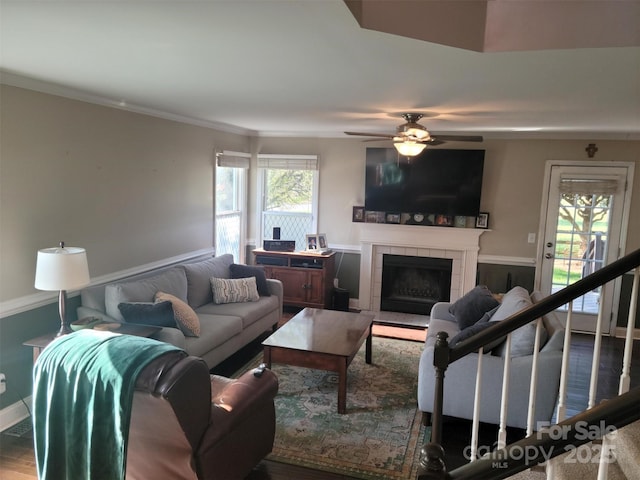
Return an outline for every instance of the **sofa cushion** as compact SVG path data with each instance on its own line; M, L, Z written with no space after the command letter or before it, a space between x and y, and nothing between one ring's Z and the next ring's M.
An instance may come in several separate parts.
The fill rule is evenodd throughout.
M259 300L259 296L255 277L250 277L235 279L224 279L213 277L211 279L211 285L213 296L213 303L218 304L231 303L254 302Z
M187 301L192 308L197 308L213 301L210 279L211 277L222 278L230 278L230 266L233 262L233 255L229 254L224 254L204 261L193 263L183 264L182 267L186 275L188 289L187 290Z
M454 315L461 331L474 324L483 317L485 313L499 305L499 303L493 296L490 290L485 285L478 285L468 292L449 307L449 312Z
M255 277L259 295L264 296L269 296L270 292L263 266L252 266L240 264L232 264L230 267L231 278L236 279L250 277Z
M184 270L178 267L173 267L157 275L137 280L126 282L121 282L107 285L105 289L105 301L106 313L113 318L121 322L125 320L118 307L119 303L140 302L154 302L156 292L161 291L169 293L182 300L187 300L187 279Z
M155 296L155 301L166 301L171 302L173 310L175 322L186 337L187 336L196 337L200 335L200 324L198 316L192 308L184 301L171 294L160 291L158 291Z
M127 323L132 323L157 326L162 327L176 327L176 322L174 318L174 312L171 302L167 301L162 301L153 303L147 302L124 302L119 304L118 307L124 318Z
M277 296L273 295L268 297L259 297L259 301L254 302L221 304L209 303L195 310L200 317L204 314L215 315L239 316L242 320L242 328L246 328L257 321L259 321L271 312L279 310L279 301Z
M189 354L201 357L223 344L233 337L242 333L242 321L240 317L229 315L211 315L202 313L198 313L200 320L201 332L199 337L186 337L185 348Z

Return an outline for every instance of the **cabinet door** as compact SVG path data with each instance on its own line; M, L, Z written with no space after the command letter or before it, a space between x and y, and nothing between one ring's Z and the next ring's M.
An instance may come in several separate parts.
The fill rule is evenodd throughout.
M316 307L323 308L325 303L325 289L324 272L320 270L321 271L309 271L307 275L307 286L306 290L307 294L307 302L311 304L315 304Z
M303 270L299 270L290 268L273 268L272 271L273 278L280 280L283 285L283 302L286 304L298 304L302 305L306 303L307 293L307 272Z

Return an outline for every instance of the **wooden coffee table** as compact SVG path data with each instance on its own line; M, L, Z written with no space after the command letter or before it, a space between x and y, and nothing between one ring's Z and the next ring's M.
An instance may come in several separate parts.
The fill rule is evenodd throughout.
M346 413L347 368L364 342L366 341L365 359L367 364L372 363L372 326L375 315L309 308L305 308L264 341L264 361L270 368L272 363L277 363L336 372L339 376L338 399L338 414Z

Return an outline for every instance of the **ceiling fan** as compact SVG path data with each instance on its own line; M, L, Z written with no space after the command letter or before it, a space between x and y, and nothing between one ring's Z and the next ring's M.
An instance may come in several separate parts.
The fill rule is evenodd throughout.
M401 155L410 157L415 156L422 152L427 145L438 145L450 141L483 142L483 136L449 135L444 135L432 134L422 125L417 123L424 115L417 113L405 113L401 115L407 122L397 127L395 134L386 134L355 132L343 132L348 135L376 137L392 139L395 147Z

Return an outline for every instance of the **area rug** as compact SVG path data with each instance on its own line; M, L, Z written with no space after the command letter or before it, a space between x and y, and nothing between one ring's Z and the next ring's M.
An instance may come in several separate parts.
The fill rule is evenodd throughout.
M415 478L419 461L419 453L424 441L425 429L421 425L421 414L417 409L416 393L419 357L424 344L403 340L375 337L373 341L373 362L370 366L365 363L363 346L348 369L347 398L347 414L337 414L338 375L331 372L274 364L272 368L279 380L279 391L275 400L276 410L276 433L273 452L267 457L271 460L364 479L400 479ZM252 363L258 363L263 358L260 354Z

